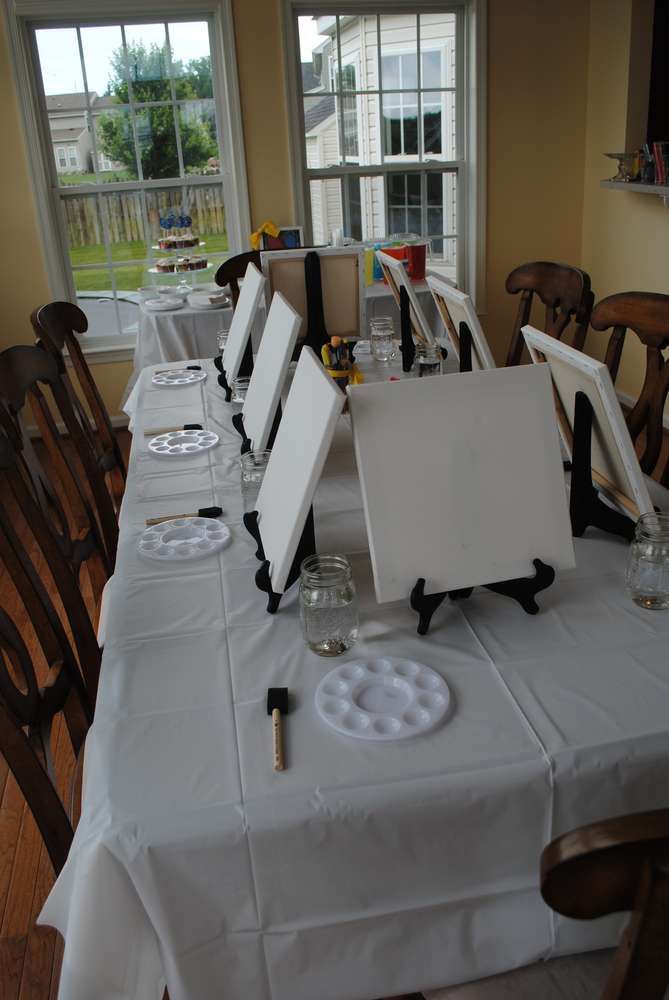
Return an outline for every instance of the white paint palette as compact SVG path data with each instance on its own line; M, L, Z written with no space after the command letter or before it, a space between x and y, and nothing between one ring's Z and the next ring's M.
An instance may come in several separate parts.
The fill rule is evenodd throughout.
M411 738L428 732L441 722L448 711L450 694L447 684L440 675L430 668L410 660L390 658L378 658L365 661L357 661L337 667L324 677L316 691L315 702L318 713L325 723L341 734L371 741L385 741Z
M438 378L405 380L348 387L354 442L377 598L380 603L407 599L418 578L426 578L425 593L448 591L534 575L533 559L538 558L556 569L574 567L574 553L549 371L544 366L523 366L498 370L449 374Z
M472 347L472 370L490 370L496 367L491 350L470 297L457 289L447 281L432 275L427 275L427 282L457 358L460 359L460 338L461 324L465 324L471 333Z
M173 431L159 435L149 441L148 446L151 453L158 456L170 458L177 457L186 457L196 455L208 450L216 445L219 440L218 435L213 432L201 429Z
M202 382L207 379L207 373L201 370L173 369L173 370L158 372L153 375L151 380L153 385L164 387L178 387L191 385Z
M247 343L250 336L255 318L263 293L265 279L258 269L253 264L249 262L242 284L238 301L233 313L223 357L223 367L225 371L228 384L232 385L232 380L237 377Z
M142 556L156 561L176 563L200 559L216 553L230 541L230 529L217 519L196 517L175 519L147 528L138 539L138 551Z
M283 593L319 479L328 454L339 416L345 403L345 397L325 371L310 348L303 347L257 501L258 523L265 555L270 565L271 587L276 594Z
M265 450L280 398L288 367L296 342L301 318L279 291L273 297L257 355L247 394L242 411L245 431L253 450Z

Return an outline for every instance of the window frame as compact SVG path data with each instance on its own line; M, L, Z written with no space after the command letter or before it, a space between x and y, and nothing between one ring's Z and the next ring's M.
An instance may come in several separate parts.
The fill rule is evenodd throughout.
M45 155L53 147L39 80L39 60L34 30L39 27L98 26L122 22L140 24L154 21L209 20L214 87L213 98L219 132L222 178L213 182L222 184L230 253L244 251L251 227L231 0L143 0L139 15L136 2L124 0L4 0L3 6L12 56L12 66L25 137L33 194L41 229L45 266L51 297L76 301L66 234L61 215L58 176L54 155ZM134 356L135 335L84 336L83 351L105 361L129 360ZM158 188L185 186L184 178L141 182L145 185ZM133 190L136 183L132 182L105 183L105 191ZM186 183L212 183L211 177L195 175ZM68 192L93 193L89 185L68 187Z
M422 0L418 3L405 0L338 0L283 0L284 56L287 89L292 179L297 222L304 227L307 237L311 236L309 181L320 179L342 179L347 174L377 177L400 171L406 173L416 171L426 177L429 172L445 173L449 167L458 169L457 211L458 215L458 286L471 296L480 315L485 314L486 206L486 0ZM301 91L300 51L298 16L315 16L397 14L416 14L419 9L421 13L443 12L455 14L463 19L460 48L456 50L456 89L462 90L463 112L458 119L457 150L459 159L455 161L436 160L419 162L384 156L381 163L364 167L345 164L331 167L307 168L305 160L303 106ZM380 130L382 126L380 112L378 116Z

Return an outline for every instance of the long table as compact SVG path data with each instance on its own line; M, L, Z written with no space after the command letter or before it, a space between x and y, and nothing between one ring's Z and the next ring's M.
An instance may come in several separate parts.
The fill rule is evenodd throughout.
M490 975L548 956L608 946L616 941L620 919L579 923L558 918L543 904L538 889L538 860L543 846L556 835L581 824L626 812L665 806L669 764L669 615L634 607L624 591L625 542L594 531L576 542L577 565L540 596L541 614L529 618L514 602L484 590L438 609L428 637L416 635L416 617L405 604L376 605L346 417L342 423L314 504L319 549L350 552L360 604L360 641L340 662L387 654L413 658L437 670L449 684L453 704L445 723L419 740L372 744L343 737L321 724L313 704L317 683L337 662L311 654L301 638L295 587L272 618L254 582L255 546L242 525L244 501L239 485L239 439L209 362L209 378L198 387L155 389L145 369L133 395L135 427L95 720L87 741L83 811L69 858L40 916L66 937L60 998L159 1000L165 980L172 1000L364 1000L435 988ZM135 547L147 517L194 509L220 503L232 532L231 544L216 557L168 569L140 558ZM149 455L143 430L195 420L218 432L222 443L203 455L174 462ZM296 701L287 723L287 771L273 772L265 693L270 686L288 686Z

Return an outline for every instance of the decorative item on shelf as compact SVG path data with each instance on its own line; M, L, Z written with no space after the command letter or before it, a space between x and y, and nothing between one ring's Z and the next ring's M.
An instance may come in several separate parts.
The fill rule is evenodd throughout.
M669 515L656 513L646 513L641 516L637 522L630 548L626 576L627 589L634 603L646 610L669 610Z
M667 184L669 161L669 142L665 141L653 142L652 149L655 169L654 178L655 185L663 185Z
M646 142L643 147L643 161L641 169L641 183L654 184L655 180L655 167L654 158L649 145Z
M345 555L335 554L309 555L301 564L299 597L300 615L305 642L312 651L321 656L336 656L350 649L357 640L359 629L357 601L350 562Z
M331 376L341 390L345 392L347 385L352 384L358 384L364 382L364 377L355 363L351 362L349 341L338 336L333 336L321 349L321 357L327 374Z
M613 152L603 154L607 157L618 161L618 167L616 175L610 179L611 181L622 182L629 182L634 180L634 160L635 154L626 152L614 153Z

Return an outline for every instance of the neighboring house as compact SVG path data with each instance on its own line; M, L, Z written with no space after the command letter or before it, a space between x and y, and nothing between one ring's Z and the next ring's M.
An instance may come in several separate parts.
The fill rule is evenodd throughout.
M419 124L417 92L391 92L416 88L416 16L398 15L381 21L381 61L379 55L376 17L340 16L341 82L338 65L334 16L315 17L318 34L326 39L312 51L312 63L302 63L307 167L320 167L342 163L341 150L342 138L346 162L363 165L380 163L382 149L385 162L417 162L420 141L422 157L431 160L453 160L456 156L454 93L439 88L455 87L455 22L450 14L421 15L420 62L422 88L436 88L423 96L422 120ZM427 233L435 235L455 231L456 187L448 175L435 176L423 196L412 188L408 175L401 174L385 189L381 178L342 178L341 184L347 186L348 203L347 234L359 239L372 240L386 235L386 207L391 232L422 232L421 200L427 204ZM332 229L343 226L344 210L339 180L312 181L311 197L314 242L328 242ZM337 118L334 93L342 86L342 136ZM381 97L354 92L379 89L379 62L384 92Z
M59 174L76 173L93 172L93 143L85 109L86 97L84 92L47 95L46 102L56 169ZM99 97L96 92L89 92L89 101L92 109L101 111L115 103L111 97ZM106 171L123 169L123 165L112 161L99 151L99 170Z

